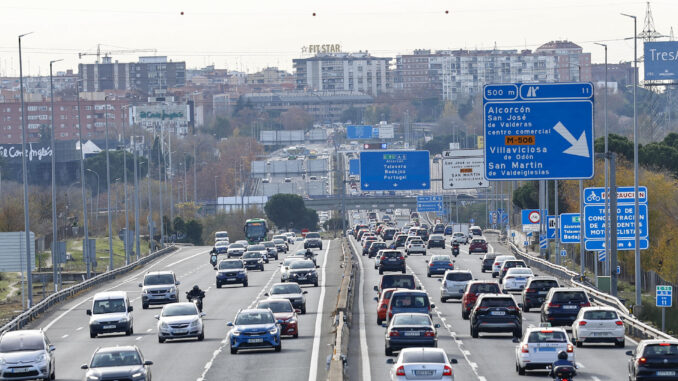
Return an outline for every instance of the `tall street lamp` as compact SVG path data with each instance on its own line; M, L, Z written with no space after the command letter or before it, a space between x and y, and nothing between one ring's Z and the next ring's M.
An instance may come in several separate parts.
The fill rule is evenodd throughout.
M85 189L86 185L85 177L84 158L83 133L81 120L80 91L80 85L81 81L79 78L76 82L76 96L78 115L79 141L80 155L80 167L81 187L83 206L84 233L83 252L83 259L86 263L86 272L88 280L91 276L91 257L95 253L89 253L89 242L87 208Z
M605 67L605 81L604 104L604 152L605 156L604 163L604 184L606 195L609 191L609 179L608 175L609 170L608 145L607 107L608 83L608 45L603 43L594 43L597 45L604 47ZM609 204L609 197L605 197L605 250L608 258L611 258L611 245L609 229L610 225ZM607 275L610 270L608 265L611 261L607 259L604 273Z
M124 243L125 261L126 265L129 264L130 259L129 256L129 221L128 210L127 187L127 171L126 159L127 149L126 132L125 123L127 123L124 113L122 113L123 119L122 131L123 149L123 172L124 194L125 222L125 232ZM125 105L122 109L129 111L129 105Z
M34 32L30 32L18 36L19 59L20 71L20 88L21 106L22 144L22 168L23 186L24 208L24 225L25 235L27 286L27 299L28 303L26 307L31 308L33 300L31 256L30 222L29 213L28 187L26 143L26 133L24 97L22 65L21 38Z
M637 20L636 16L622 13L622 15L633 19L634 27L634 33L633 37L634 43L634 72L633 95L633 130L634 152L634 208L635 254L635 307L640 308L642 304L641 297L641 290L642 286L640 253L639 236L639 208L638 175L638 137L637 114L636 89L638 85L637 50ZM633 313L636 313L635 308Z
M95 171L89 168L85 170L92 173L97 176L97 193L96 212L96 219L98 222L99 208L99 203L100 185L100 181L99 174Z
M51 165L52 201L52 231L53 235L52 240L52 250L51 248L52 258L53 276L54 292L58 292L58 274L57 272L59 259L57 258L56 249L58 238L58 229L56 207L56 162L55 158L56 154L54 121L54 107L53 84L53 64L62 61L62 59L52 60L49 62L50 68L50 91L51 113L51 131L50 142L52 150Z
M112 236L112 228L111 205L110 182L110 170L109 147L108 115L108 97L105 95L104 100L105 134L106 163L107 208L108 237L109 247L109 270L114 270L114 262Z

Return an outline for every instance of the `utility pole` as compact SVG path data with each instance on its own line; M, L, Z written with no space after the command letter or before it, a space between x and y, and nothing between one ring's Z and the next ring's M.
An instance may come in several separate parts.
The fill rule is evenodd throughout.
M140 212L139 191L138 164L138 152L136 142L136 136L133 139L133 157L134 169L133 173L134 179L134 204L135 224L136 246L136 251L137 261L140 257L140 225L139 216Z
M58 237L58 233L57 229L58 225L56 210L56 151L55 140L54 117L54 106L53 83L53 73L52 68L53 64L62 60L62 59L50 61L50 92L51 114L51 136L50 134L52 152L51 163L52 206L52 246L51 250L52 258L54 292L57 292L60 284L58 279L59 259L56 252Z
M109 142L108 119L108 107L107 96L105 96L104 99L105 133L106 165L107 197L107 215L108 231L109 253L109 270L114 270L114 258L112 238L112 226L111 207L110 178L110 170L109 147Z
M83 253L83 259L86 263L86 269L87 279L91 278L91 257L94 253L89 253L88 219L87 214L87 202L85 190L85 179L84 156L83 133L81 119L81 109L79 91L80 93L80 80L76 80L76 97L78 113L78 119L80 151L80 167L81 187L83 206L84 232Z
M126 147L127 143L126 136L126 130L125 126L127 122L123 113L122 139L123 141L123 172L124 194L125 223L124 249L125 257L125 262L127 266L130 262L129 243L129 220L128 209L127 186L127 172L126 157L127 151ZM124 108L129 112L129 106Z
M193 200L197 205L197 175L197 171L196 166L197 168L196 146L196 142L194 140L193 149Z

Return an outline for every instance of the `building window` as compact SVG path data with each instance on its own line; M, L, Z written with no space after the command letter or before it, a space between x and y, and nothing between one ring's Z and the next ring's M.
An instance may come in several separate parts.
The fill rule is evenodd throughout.
M28 106L27 110L30 111L37 111L37 106Z

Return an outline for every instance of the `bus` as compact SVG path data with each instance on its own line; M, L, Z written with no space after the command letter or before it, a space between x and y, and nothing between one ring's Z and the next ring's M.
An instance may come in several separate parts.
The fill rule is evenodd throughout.
M255 244L264 241L266 237L268 231L266 221L260 218L255 218L253 219L248 219L245 223L244 230L245 236L247 240L250 244Z

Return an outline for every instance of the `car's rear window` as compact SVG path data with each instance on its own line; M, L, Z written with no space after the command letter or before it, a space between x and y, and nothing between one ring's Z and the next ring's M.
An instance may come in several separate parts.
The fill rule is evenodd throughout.
M382 253L382 258L398 258L402 255L398 252L388 251L386 251Z
M567 342L566 335L561 331L545 330L540 331L535 331L531 332L528 338L528 343L549 343L553 342L562 343Z
M431 262L442 262L446 263L451 262L451 258L449 256L443 255L439 255L441 256L433 256L431 260Z
M660 356L678 356L678 344L661 343L659 344L650 344L646 346L643 353L643 357Z
M467 272L451 272L453 273L448 273L446 276L446 280L451 281L468 281L473 279L472 274Z
M402 363L441 363L445 363L445 357L443 353L439 352L424 352L416 351L414 352L407 352L403 353L402 358Z
M606 310L594 310L590 311L585 311L583 318L589 320L616 320L618 317L616 311Z
M393 325L430 325L431 321L429 317L425 315L421 315L399 314L395 314Z
M558 291L553 294L552 299L553 302L587 302L587 297L583 291Z
M485 242L485 240L481 239L474 239L473 238L472 243L477 244L484 244Z
M483 307L515 307L515 303L513 299L509 298L484 298L481 303L482 308Z
M499 293L500 291L499 286L496 284L481 283L481 284L472 284L469 291L473 293Z
M320 234L318 233L307 233L306 236L306 238L320 238Z
M557 281L553 280L537 280L531 282L530 285L531 288L539 288L554 287L558 287L558 285Z
M413 276L409 275L403 276L391 276L382 279L382 289L389 288L402 288L413 289L415 284Z
M425 295L414 295L407 294L403 295L393 295L391 299L391 306L397 308L423 308L428 306L428 297Z

